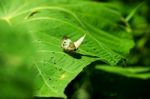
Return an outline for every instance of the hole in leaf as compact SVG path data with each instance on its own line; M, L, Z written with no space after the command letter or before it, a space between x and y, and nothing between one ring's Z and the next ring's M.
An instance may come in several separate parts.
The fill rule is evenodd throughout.
M36 10L34 11L33 11L27 16L27 20L28 19L38 13L40 12Z

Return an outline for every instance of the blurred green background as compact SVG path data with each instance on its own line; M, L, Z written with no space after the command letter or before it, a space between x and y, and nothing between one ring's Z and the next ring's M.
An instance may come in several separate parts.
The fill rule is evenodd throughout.
M29 99L32 97L33 81L31 78L32 72L28 70L30 66L32 61L31 60L32 57L30 56L34 53L33 48L31 44L31 40L29 36L26 34L26 30L24 28L20 27L12 27L5 22L6 21L1 20L0 23L1 30L0 31L0 98L3 99Z

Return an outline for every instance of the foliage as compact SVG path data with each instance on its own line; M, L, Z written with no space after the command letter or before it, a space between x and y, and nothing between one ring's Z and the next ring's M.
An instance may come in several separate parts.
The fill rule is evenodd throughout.
M109 3L95 2L91 0L29 0L31 1L23 0L1 0L0 3L0 47L0 61L1 67L0 74L1 76L0 81L1 93L3 98L8 98L13 97L17 99L20 98L31 98L32 94L35 97L59 97L66 98L64 97L79 99L84 97L84 99L93 98L96 94L95 93L101 93L100 97L114 99L128 99L123 97L125 92L120 93L116 92L115 94L111 91L102 89L98 90L102 85L107 88L102 82L100 86L95 82L99 82L99 76L104 75L101 80L105 80L108 74L120 75L115 78L126 77L129 79L137 79L146 80L150 78L149 67L149 49L147 45L149 35L145 28L149 26L145 18L137 13L139 11L144 14L145 9L148 9L145 3L142 3L134 5L130 8L123 3L115 0ZM75 52L64 52L60 46L63 36L68 36L71 40L75 41L86 33L85 39L80 48ZM94 89L94 94L88 93L86 87ZM74 83L80 86L74 90L70 89L76 85ZM78 74L81 81L76 80L75 78ZM95 75L97 80L92 80ZM130 9L127 11L124 9L126 8ZM142 7L142 11L138 9ZM108 76L110 80L112 76ZM132 98L136 98L133 94ZM141 29L141 24L144 25ZM104 71L104 74L99 73ZM140 54L136 52L142 52ZM117 87L121 87L119 84Z

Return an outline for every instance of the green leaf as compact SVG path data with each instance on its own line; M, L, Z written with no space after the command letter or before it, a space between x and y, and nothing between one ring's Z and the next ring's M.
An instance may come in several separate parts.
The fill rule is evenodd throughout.
M143 2L141 3L129 13L129 15L125 18L126 22L129 22L131 19L136 13L139 8L140 10L140 7L146 2Z
M133 67L125 67L111 66L104 65L100 65L96 67L96 69L101 70L108 72L117 74L129 77L135 78L146 79L150 78L150 67L143 67L139 66Z
M34 78L36 79L35 88L36 86L35 92L35 96L60 97L65 97L64 92L65 88L71 80L75 78L82 70L86 66L92 62L96 60L100 60L112 65L116 64L129 53L129 51L133 46L133 42L129 33L124 30L119 26L119 21L120 23L122 17L120 13L113 9L111 5L107 4L89 2L73 3L69 3L55 4L47 0L42 1L40 0L31 0L29 1L25 0L19 1L21 0L11 0L7 1L1 1L0 4L1 5L0 12L0 19L5 21L11 26L22 26L28 30L27 33L32 39L33 45L37 46L36 47L37 56L35 58L33 70L36 76ZM81 37L83 34L87 34L87 35L83 43L76 53L70 55L64 52L63 51L60 46L62 38L65 35L69 37L74 41Z

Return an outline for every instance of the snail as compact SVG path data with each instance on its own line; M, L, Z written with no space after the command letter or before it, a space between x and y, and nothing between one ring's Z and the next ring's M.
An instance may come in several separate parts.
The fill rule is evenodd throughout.
M86 35L85 33L83 36L78 39L78 40L74 42L70 39L68 37L64 37L61 44L61 47L64 51L69 52L73 52L77 50L84 40L84 39Z

